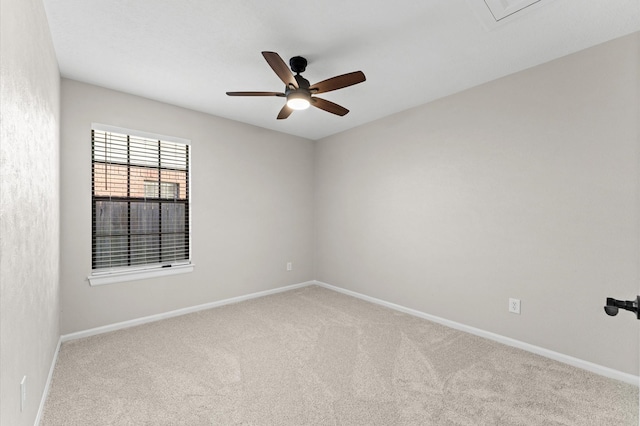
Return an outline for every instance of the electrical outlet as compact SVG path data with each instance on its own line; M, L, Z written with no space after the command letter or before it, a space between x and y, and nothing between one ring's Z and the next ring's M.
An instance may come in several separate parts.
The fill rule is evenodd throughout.
M521 303L520 299L510 298L509 299L509 312L517 314L521 314Z
M292 262L288 262L286 265L286 270L288 271L292 271L293 267L292 266Z
M25 376L24 375L20 383L20 408L21 412L24 411L25 404L26 400L26 381L27 377Z

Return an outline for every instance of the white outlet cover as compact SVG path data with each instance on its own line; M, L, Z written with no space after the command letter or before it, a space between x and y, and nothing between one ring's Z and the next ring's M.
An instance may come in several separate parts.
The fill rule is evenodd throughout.
M509 304L508 308L510 313L520 314L521 307L521 303L519 299L511 298L509 298Z

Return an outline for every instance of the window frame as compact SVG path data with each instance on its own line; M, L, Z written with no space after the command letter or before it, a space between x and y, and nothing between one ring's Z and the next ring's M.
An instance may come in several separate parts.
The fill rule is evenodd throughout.
M94 204L95 200L93 192L94 185L91 181L91 229L91 269L87 279L92 286L116 283L192 272L194 268L192 246L192 222L193 214L192 209L191 146L191 141L186 139L129 129L97 123L91 123L90 134L94 131L118 133L134 137L183 144L188 146L187 165L188 185L185 185L187 218L186 225L188 229L188 259L165 263L141 264L107 268L94 269L93 241L95 232ZM93 168L94 159L91 153L91 167Z

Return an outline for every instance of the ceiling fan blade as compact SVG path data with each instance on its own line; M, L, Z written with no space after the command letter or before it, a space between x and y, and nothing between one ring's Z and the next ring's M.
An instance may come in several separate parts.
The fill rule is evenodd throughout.
M289 117L293 111L293 109L289 107L285 104L281 110L280 111L277 117L278 120L283 119L285 119Z
M294 77L289 68L279 55L275 52L264 51L261 53L270 66L278 76L285 84L287 86L292 85L293 87L298 88L297 82Z
M334 77L320 82L313 85L309 88L312 94L323 93L339 89L360 83L365 81L366 77L362 71L357 71L355 72L349 73Z
M321 98L315 97L311 97L311 105L326 111L337 115L342 116L346 115L349 111L349 110L339 105L327 100Z
M241 92L227 92L225 93L229 96L275 96L284 97L285 95L284 93L278 92L272 92L250 91L243 91Z

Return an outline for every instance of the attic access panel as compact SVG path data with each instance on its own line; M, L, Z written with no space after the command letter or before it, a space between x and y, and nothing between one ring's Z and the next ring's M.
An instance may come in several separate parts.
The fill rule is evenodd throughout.
M489 9L495 20L499 21L539 2L542 0L483 0L486 5Z
M466 0L467 4L486 29L489 31L496 29L522 16L551 2L553 0Z

